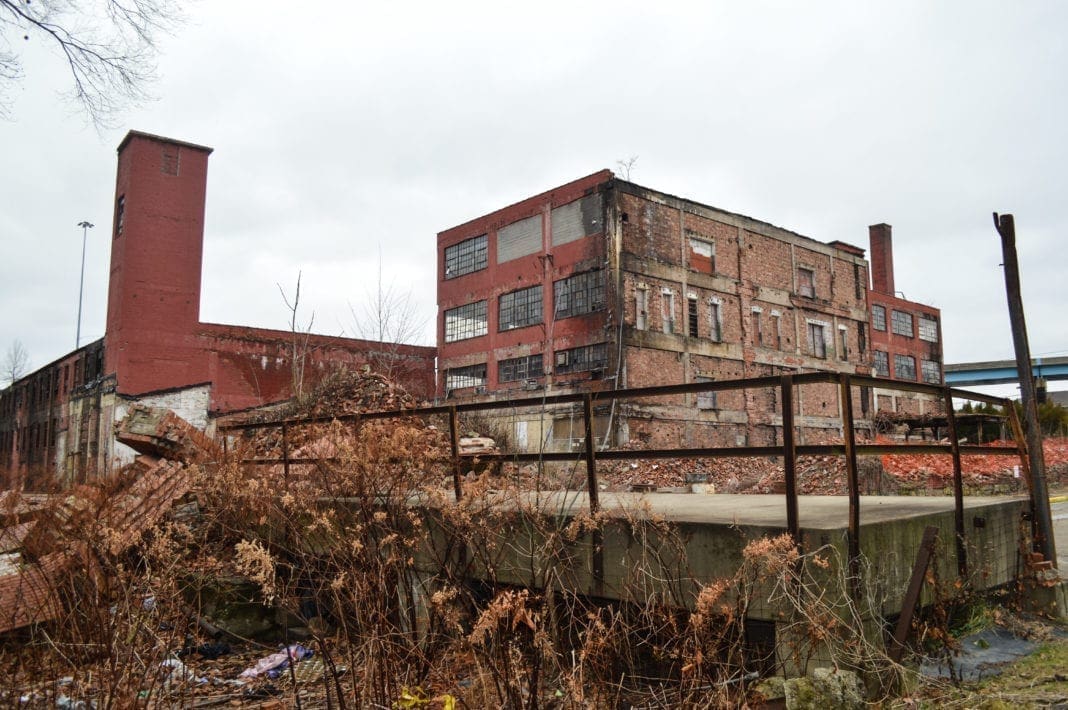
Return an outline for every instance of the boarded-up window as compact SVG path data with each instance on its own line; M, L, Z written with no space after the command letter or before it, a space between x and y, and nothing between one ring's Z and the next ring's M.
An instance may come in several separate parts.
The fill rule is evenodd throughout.
M596 193L551 210L551 219L552 242L554 246L571 242L603 231L602 218L602 206L601 193Z
M503 263L524 256L537 253L542 250L542 218L539 214L508 225L497 231L497 249L498 263Z
M827 342L825 328L823 324L810 322L808 325L810 350L808 354L818 358L827 358Z
M696 404L698 409L711 410L717 408L717 391L697 392ZM695 378L696 382L702 383L714 381L714 378L700 375Z
M698 302L696 297L692 296L687 298L687 320L688 336L698 338Z
M162 150L161 159L161 173L178 177L180 169L180 148L177 146L164 146Z
M808 268L797 268L797 291L799 295L811 298L815 298L815 274L813 270Z
M689 269L696 271L711 274L715 272L715 250L713 240L698 238L690 235L689 240Z
M640 287L635 291L635 300L636 314L635 325L638 330L646 330L648 326L648 289Z

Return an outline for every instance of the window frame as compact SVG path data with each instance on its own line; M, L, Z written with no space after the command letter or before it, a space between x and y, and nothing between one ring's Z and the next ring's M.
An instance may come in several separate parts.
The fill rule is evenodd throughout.
M497 379L498 383L524 381L530 379L536 379L544 376L544 358L542 353L505 359L497 361ZM531 365L537 365L532 370Z
M827 359L828 355L827 340L827 325L822 323L808 321L809 353L811 357L822 359ZM818 339L816 336L817 332L819 335Z
M796 270L797 272L797 292L800 296L813 299L816 298L816 273L814 269L803 266L798 266Z
M608 359L608 350L607 343L597 343L593 344L554 351L554 374L569 374L606 369Z
M488 265L488 234L482 234L461 241L455 244L445 247L443 251L443 276L446 281L486 269ZM450 271L450 263L453 267L453 271Z
M874 375L881 377L890 377L889 355L888 351L877 350L873 350L873 363L872 367Z
M935 384L942 384L942 379L941 364L937 361L921 359L920 364L920 370L922 381L926 383Z
M469 303L444 311L443 318L443 334L445 343L451 343L488 335L488 312L486 299ZM469 315L464 312L466 310L472 311ZM481 316L481 324L479 324L479 316ZM464 324L461 328L461 319ZM470 322L474 325L465 325Z
M904 379L913 381L917 381L916 362L914 356L898 353L894 353L894 377L897 379Z
M498 332L509 331L542 323L544 319L543 308L543 288L540 283L535 285L502 294L498 298ZM516 314L521 309L525 315L522 319L517 319ZM506 306L506 298L510 302ZM536 291L536 296L530 296Z
M895 309L891 309L891 318L890 325L892 333L903 337L913 338L915 334L914 325L914 319L912 314L908 312ZM907 333L905 326L907 318Z
M575 273L553 282L553 311L555 320L585 315L604 310L606 305L604 275L603 268Z
M487 367L486 363L476 363L476 364L452 368L447 368L445 372L445 386L446 392L450 392L460 389L479 387L485 387L487 383ZM461 378L465 383L455 386L450 386L450 382L452 377ZM481 371L481 378L477 375ZM466 380L471 380L469 384Z
M872 329L882 332L887 332L887 318L886 307L882 305L874 304L872 306Z
M939 343L938 322L938 318L925 314L921 313L918 318L917 329L919 339L928 342Z

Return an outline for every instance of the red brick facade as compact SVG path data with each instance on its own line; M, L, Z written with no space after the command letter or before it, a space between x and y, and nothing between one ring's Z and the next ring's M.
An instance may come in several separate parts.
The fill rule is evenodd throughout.
M199 319L207 165L210 148L133 131L119 145L106 337L42 368L0 392L0 467L9 469L8 485L45 485L55 470L65 482L81 480L111 466L113 419L131 400L159 398L160 392L204 390L204 401L196 400L201 417L282 400L291 395L294 334L283 331L201 323ZM305 358L303 383L309 389L322 375L335 368L368 366L387 371L418 397L433 396L435 348L312 335L301 338L297 353Z
M634 185L602 171L438 234L440 396L512 398L534 390L585 387L631 387L747 377L816 370L868 373L867 265L861 249L844 243L825 244L759 221ZM627 402L601 416L599 423L617 442L636 441L652 446L763 444L773 441L782 425L775 394L769 391L723 392L714 398L691 396ZM799 399L803 428L833 428L841 420L835 387L807 387ZM572 415L555 412L551 426L540 421L540 435L555 448L568 447ZM515 322L515 298L541 287L538 315ZM868 412L870 403L857 392L854 406L859 415ZM520 379L514 370L517 358L528 365ZM534 421L515 422L525 433Z

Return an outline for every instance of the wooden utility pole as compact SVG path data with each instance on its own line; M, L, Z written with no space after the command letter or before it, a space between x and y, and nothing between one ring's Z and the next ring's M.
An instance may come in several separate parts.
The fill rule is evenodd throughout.
M1056 568L1057 562L1042 443L1042 435L1038 420L1035 388L1021 294L1019 270L1015 240L1014 218L1012 214L999 215L995 212L993 216L996 229L1001 237L1005 280L1011 326L1021 390L1024 428L1032 479L1031 494L1036 533L1039 550Z

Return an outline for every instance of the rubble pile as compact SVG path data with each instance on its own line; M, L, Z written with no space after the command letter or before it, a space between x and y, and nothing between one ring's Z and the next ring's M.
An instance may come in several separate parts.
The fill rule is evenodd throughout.
M719 493L781 493L784 489L784 472L780 457L637 460L599 464L598 473L608 490L625 491L636 485L650 489L679 487L697 481L710 483ZM876 457L859 457L858 463L861 492L865 494L889 494L905 489L929 488L941 489L951 485L953 470L951 457L940 454L887 454ZM803 495L844 495L849 491L844 456L799 456L796 463L798 492ZM966 455L962 457L963 478L967 487L982 489L1018 483L1013 469L1020 464L1016 456L991 455ZM1068 478L1068 439L1046 439L1044 446L1045 459L1051 481ZM841 444L842 440L831 438L810 444ZM892 444L890 440L880 437L873 443ZM994 442L987 447L1007 446L1006 442Z

